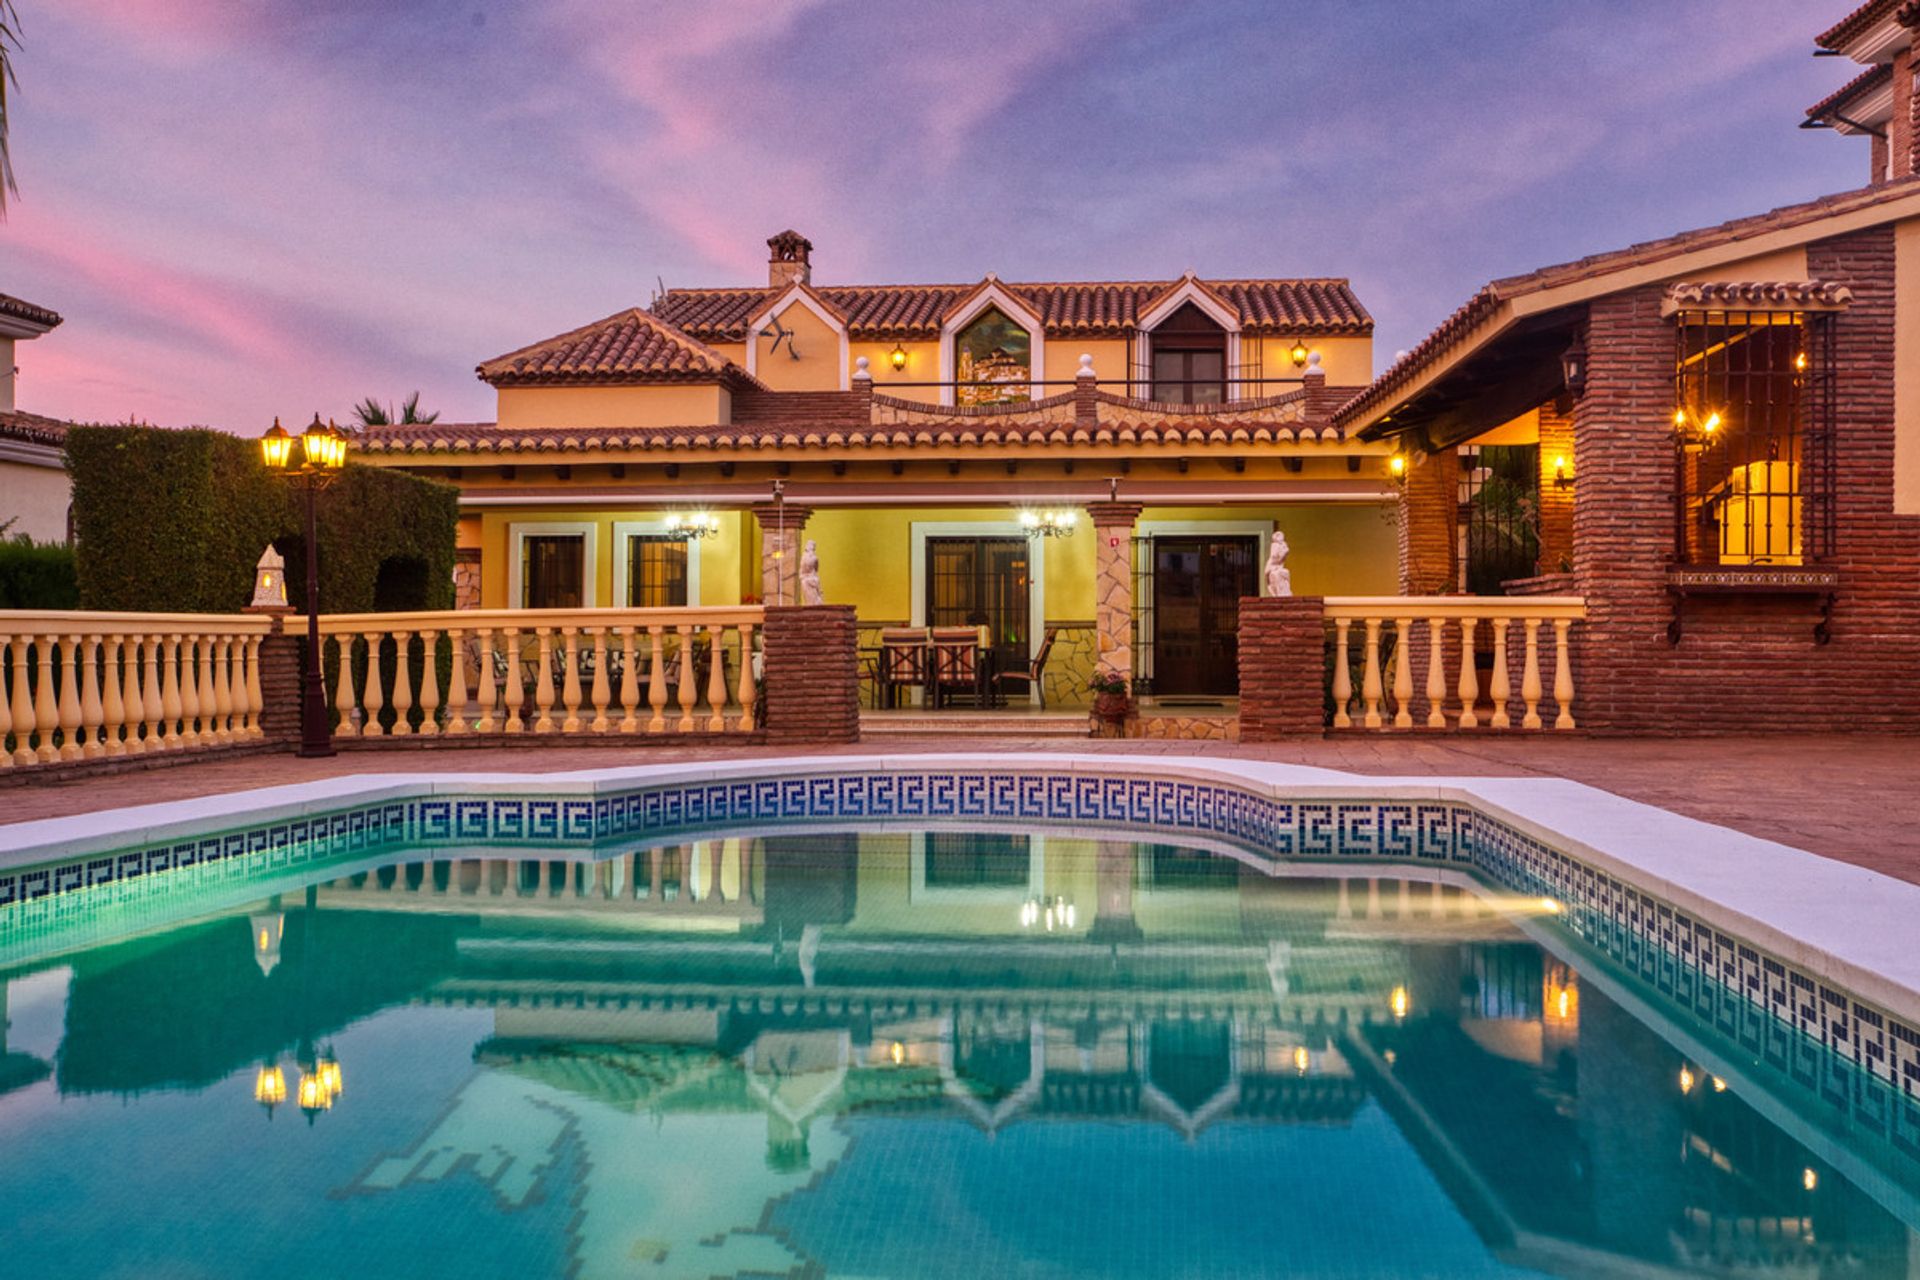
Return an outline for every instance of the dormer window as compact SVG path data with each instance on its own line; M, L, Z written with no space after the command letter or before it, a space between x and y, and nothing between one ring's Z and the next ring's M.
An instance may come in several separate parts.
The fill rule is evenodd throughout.
M1151 399L1165 403L1195 404L1220 403L1226 399L1227 331L1192 302L1185 302L1153 330L1151 356L1152 386Z
M1023 400L1031 397L1032 343L1029 332L996 307L989 306L963 328L954 337L955 401L962 405L995 404Z

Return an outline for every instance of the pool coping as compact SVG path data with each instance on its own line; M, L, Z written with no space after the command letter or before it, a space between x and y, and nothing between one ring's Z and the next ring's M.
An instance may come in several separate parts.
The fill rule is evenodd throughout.
M1489 816L1890 1012L1920 1013L1920 951L1909 944L1914 921L1920 918L1920 886L1563 779L1362 776L1314 767L1213 757L1087 755L1029 752L905 755L792 756L678 764L649 764L547 774L363 774L7 825L0 869L24 867L204 831L209 823L266 822L327 812L340 806L451 795L525 795L588 797L641 786L777 776L1020 770L1226 783L1287 800L1432 801L1463 804Z

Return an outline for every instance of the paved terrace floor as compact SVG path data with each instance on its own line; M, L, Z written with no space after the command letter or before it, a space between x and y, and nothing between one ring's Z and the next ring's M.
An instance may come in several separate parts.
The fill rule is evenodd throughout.
M1293 763L1372 775L1557 776L1920 883L1920 738L1841 736L1674 739L1355 737L1245 746L1228 742L887 736L861 745L808 749L805 754L936 754L975 751L1084 752L1235 757ZM66 780L46 779L0 789L0 845L7 823L359 773L549 772L702 759L766 758L797 753L756 746L702 748L494 748L447 750L356 751L321 761L269 754L186 762L124 774Z

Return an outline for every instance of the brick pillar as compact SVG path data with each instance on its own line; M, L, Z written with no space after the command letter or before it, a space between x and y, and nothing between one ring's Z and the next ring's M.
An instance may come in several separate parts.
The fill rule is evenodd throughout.
M857 661L857 625L853 606L826 605L809 607L770 606L765 609L764 640L764 683L761 710L768 741L817 743L856 742L860 737L859 680Z
M761 528L762 580L762 603L769 606L797 605L799 601L798 579L804 527L812 512L811 508L794 504L764 503L750 508Z
M1573 523L1574 488L1557 483L1556 460L1564 458L1568 479L1577 479L1577 474L1573 420L1570 412L1562 412L1556 402L1550 401L1539 408L1539 551L1535 574L1550 575L1571 571Z
M1397 528L1400 569L1400 593L1407 595L1449 594L1459 589L1457 558L1459 514L1459 471L1457 451L1452 448L1429 454L1409 453L1404 485L1399 500Z
M1874 135L1870 137L1870 172L1869 185L1882 185L1887 181L1890 153L1890 145L1885 137Z
M1132 540L1134 524L1142 509L1141 504L1112 501L1086 504L1096 538L1095 614L1096 628L1096 670L1117 674L1130 681L1133 673L1132 644L1133 598Z
M1096 425L1098 418L1098 383L1091 356L1082 354L1076 375L1074 390L1074 410L1076 426L1089 427Z
M454 596L454 606L456 610L478 609L481 605L481 548L457 548L453 570Z
M259 650L262 704L261 726L266 742L292 745L300 740L301 677L305 630L305 619L286 610L256 610L276 614L273 629L263 641Z
M1892 66L1893 110L1887 129L1893 179L1903 178L1920 171L1920 138L1916 137L1916 117L1920 115L1920 94L1915 94L1913 72L1913 51L1910 47L1896 53Z
M1304 393L1304 421L1306 425L1318 428L1327 425L1338 406L1336 396L1329 392L1325 371L1321 366L1319 352L1314 352L1309 355L1309 364L1302 377L1302 385ZM1266 393L1263 387L1258 394Z
M1322 734L1325 729L1326 642L1322 600L1318 597L1242 598L1239 607L1238 650L1239 678L1239 735L1242 742L1272 741L1293 736Z

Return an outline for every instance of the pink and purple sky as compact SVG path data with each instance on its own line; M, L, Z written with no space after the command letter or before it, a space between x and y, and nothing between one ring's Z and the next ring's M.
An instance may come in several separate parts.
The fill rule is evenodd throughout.
M1168 3L1164 0L976 0L871 6L813 0L606 3L601 0L16 0L24 27L12 142L23 193L0 229L0 289L63 312L66 325L20 349L20 407L67 418L209 424L251 435L278 416L346 415L361 396L395 401L416 387L445 420L490 419L493 396L472 374L477 361L651 298L657 278L671 285L763 284L766 236L791 225L812 238L817 282L1120 278L1347 275L1377 319L1376 362L1383 367L1488 278L1863 184L1865 143L1795 128L1801 111L1858 69L1809 55L1813 35L1849 10L1850 0L1615 0L1586 4L1509 0L1321 0L1315 3Z

